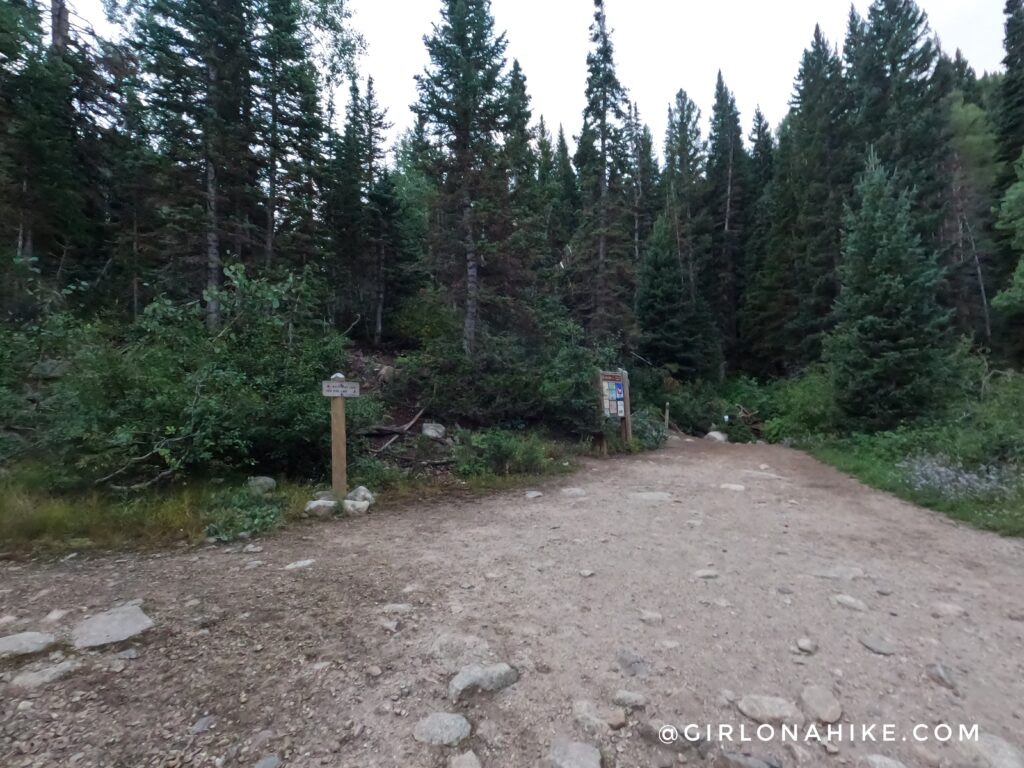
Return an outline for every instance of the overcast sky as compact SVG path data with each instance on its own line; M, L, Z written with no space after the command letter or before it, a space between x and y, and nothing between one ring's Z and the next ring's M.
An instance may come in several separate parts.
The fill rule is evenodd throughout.
M774 127L784 118L802 50L808 46L816 23L820 23L830 42L841 45L851 2L847 0L606 0L619 76L661 145L667 107L680 87L685 89L701 109L706 122L712 104L716 73L721 68L727 85L735 92L746 132L758 103ZM535 118L543 114L554 132L561 122L570 137L580 130L593 0L491 0L498 31L507 31L510 58L519 58L527 77ZM365 38L369 48L359 63L362 75L372 74L396 132L410 125L409 105L417 98L413 78L428 62L422 38L439 18L440 0L350 0L354 13L352 24ZM919 0L943 45L950 53L960 48L979 74L1001 68L1004 0ZM84 17L101 18L100 0L72 0ZM864 14L871 0L856 0L855 5Z

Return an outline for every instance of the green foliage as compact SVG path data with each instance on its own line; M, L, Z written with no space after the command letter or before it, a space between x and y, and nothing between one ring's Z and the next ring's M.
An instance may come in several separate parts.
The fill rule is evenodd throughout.
M633 438L643 450L654 450L661 447L666 442L668 435L664 422L664 415L652 407L646 407L634 412L632 416L632 422Z
M204 515L207 536L222 542L234 541L244 534L257 534L266 532L275 528L283 521L284 501L276 496L255 494L245 488L218 492L211 497Z
M772 389L773 415L766 424L765 436L773 442L833 434L841 428L842 416L836 404L836 394L831 370L826 366L818 366L808 370L800 377L778 382Z
M530 432L516 432L494 428L472 433L463 431L458 433L453 455L456 473L465 477L478 477L488 475L536 475L551 471L558 454L555 445Z
M241 270L233 269L221 298L226 326L219 335L209 336L197 309L160 301L152 303L138 322L124 331L101 324L84 325L68 332L62 340L69 374L51 384L41 412L45 449L56 458L66 481L85 481L127 485L175 475L252 466L299 473L316 472L327 453L328 419L317 385L329 372L344 368L344 339L304 312L311 284L295 276L278 283L247 278ZM360 400L351 413L354 427L380 416L371 400ZM22 331L43 344L55 333L49 324Z
M866 429L886 429L927 412L940 398L950 359L946 339L948 315L937 304L937 289L940 273L933 254L924 248L912 225L910 196L897 193L892 180L873 155L858 189L858 206L848 211L844 239L844 260L840 268L842 289L835 307L836 326L826 341L827 359L834 368L837 403L852 425Z

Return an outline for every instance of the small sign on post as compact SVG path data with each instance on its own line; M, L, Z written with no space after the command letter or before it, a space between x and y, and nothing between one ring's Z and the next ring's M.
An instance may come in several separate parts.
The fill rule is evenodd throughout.
M335 373L330 380L322 382L322 395L331 399L332 483L332 488L337 498L344 498L347 493L347 461L346 428L345 399L360 397L360 383L346 381L344 374Z

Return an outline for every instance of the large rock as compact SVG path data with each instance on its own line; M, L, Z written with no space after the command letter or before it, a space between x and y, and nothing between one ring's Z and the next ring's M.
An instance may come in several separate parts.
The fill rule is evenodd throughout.
M780 726L786 724L804 725L805 720L804 715L794 703L778 697L755 695L748 695L741 698L737 703L737 707L741 713L755 722Z
M455 746L470 736L472 729L468 720L461 715L450 713L434 713L416 723L413 734L417 741L434 746Z
M29 691L60 680L78 670L82 665L76 660L66 660L57 664L45 667L37 671L22 672L13 679L11 684L13 688L25 691Z
M370 502L364 501L356 501L346 499L343 503L344 512L348 515L358 517L366 515L368 513L371 506Z
M969 741L962 742L960 746L961 751L970 759L974 761L972 765L987 768L1024 768L1024 753L1018 748L1001 738L990 734L981 734L977 742Z
M601 755L598 749L588 744L573 741L565 736L558 736L553 741L547 755L541 763L541 768L601 768Z
M867 635L860 638L859 641L864 647L876 654L884 656L891 656L896 654L898 649L894 643L879 633L875 632Z
M262 476L255 476L248 479L247 484L248 488L253 494L260 495L264 495L272 493L276 490L277 486L276 480L270 477Z
M804 712L811 720L829 724L835 723L842 717L842 708L839 702L830 690L821 686L809 685L802 692L800 702Z
M365 503L372 505L376 500L376 496L369 489L364 486L359 486L347 494L346 500L356 502Z
M474 752L469 751L460 755L451 757L448 764L449 768L482 768L481 762Z
M41 653L47 650L55 643L54 635L37 632L25 632L0 638L0 659Z
M97 647L121 642L136 636L154 627L153 621L136 605L126 605L94 616L78 624L72 631L72 640L75 648L82 649Z
M450 681L448 692L453 703L458 701L465 695L479 691L492 692L499 691L515 683L518 679L518 672L506 663L500 663L491 665L470 664L462 668L456 676Z
M713 431L705 434L705 439L720 443L729 443L729 437L725 433L718 431Z
M426 437L437 440L444 440L446 436L446 429L442 424L431 422L424 422L421 428L421 433Z
M339 504L336 500L330 499L316 499L307 503L304 509L305 513L310 516L319 519L325 519L330 517L337 513L339 508Z

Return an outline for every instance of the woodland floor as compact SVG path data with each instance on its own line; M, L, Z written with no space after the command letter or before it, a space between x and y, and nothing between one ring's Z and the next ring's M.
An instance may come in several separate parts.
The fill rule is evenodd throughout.
M703 761L696 751L674 757L643 737L643 722L750 724L731 702L752 693L799 701L806 684L817 684L835 693L847 724L896 723L906 735L911 724L977 723L982 731L1024 747L1024 542L979 532L865 487L799 452L772 446L721 445L675 438L664 451L584 464L578 473L542 482L535 500L518 490L476 499L435 500L353 519L295 527L251 544L143 555L83 556L64 561L0 561L0 635L43 630L65 640L73 623L126 601L139 600L156 627L127 643L83 654L65 644L43 657L0 661L0 767L87 767L209 766L297 766L440 768L453 756L471 748L485 767L535 767L559 733L599 746L606 766L637 768ZM889 756L909 765L969 765L959 748L901 742L888 744L837 743L835 755L816 745L800 756L777 743L728 746L793 765L852 765L869 753ZM521 673L518 683L454 706L445 696L452 673L471 661L506 661ZM461 712L474 730L459 750L426 746L413 739L414 725L432 712ZM607 715L620 688L643 694L649 701L618 730L583 729L572 702L586 699ZM28 692L15 687L14 676L68 659L82 663L71 675ZM860 642L873 634L893 645L893 656L877 655ZM956 691L935 682L925 670L941 663ZM861 600L864 612L831 601L839 593ZM812 655L795 651L799 637L818 647Z

